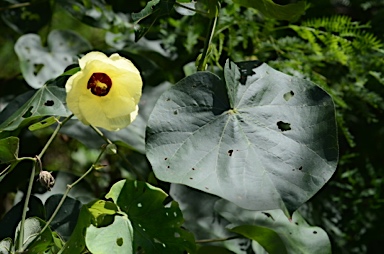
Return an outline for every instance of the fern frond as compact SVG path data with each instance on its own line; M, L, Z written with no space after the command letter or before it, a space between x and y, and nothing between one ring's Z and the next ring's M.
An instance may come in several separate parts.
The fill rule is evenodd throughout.
M331 16L333 17L328 17L309 20L304 22L300 25L290 25L289 27L295 31L300 37L310 43L316 55L325 55L329 61L335 61L345 65L350 61L348 60L359 52L374 49L379 49L383 48L383 43L374 35L366 31L367 28L371 28L369 24L361 24L352 20L350 17L344 16Z

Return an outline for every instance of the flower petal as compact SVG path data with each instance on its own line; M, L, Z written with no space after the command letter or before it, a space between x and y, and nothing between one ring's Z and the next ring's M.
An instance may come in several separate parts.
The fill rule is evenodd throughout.
M104 53L100 52L89 52L81 58L79 60L79 65L81 69L84 69L87 63L91 61L97 60L105 62L110 60L109 59Z
M114 53L110 58L99 52L90 52L78 61L82 70L69 78L66 85L68 108L77 116L79 120L85 124L104 128L108 130L118 130L127 126L135 119L138 113L138 103L141 96L142 82L140 74L132 62ZM112 84L108 93L102 95L93 93L88 87L88 83L91 77L95 73L104 73L110 78Z

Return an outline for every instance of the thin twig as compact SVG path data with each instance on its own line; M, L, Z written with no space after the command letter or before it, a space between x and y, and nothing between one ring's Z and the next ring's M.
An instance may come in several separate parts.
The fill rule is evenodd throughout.
M219 242L230 240L237 239L241 237L239 236L231 236L233 237L224 238L208 239L197 240L194 242L199 243L204 243Z
M0 11L11 9L19 8L29 6L31 5L31 2L28 2L24 3L20 3L12 5L6 7L2 7L1 6Z
M120 149L118 149L117 153L119 156L129 167L138 178L141 181L145 181L145 179L133 165L122 153L121 155ZM91 127L105 142L109 144L113 144L113 142L109 139L96 127L91 125Z
M39 155L38 156L40 160L44 154L54 139L57 135L62 126L73 117L73 114L71 114L71 115L65 118L63 122L59 122L58 120L58 124L56 128L50 138L45 145Z
M210 20L209 28L206 39L205 40L204 48L202 54L197 70L200 71L204 71L206 67L206 59L208 51L209 48L214 34L214 31L215 29L218 16L217 12L215 16L215 17L211 19Z

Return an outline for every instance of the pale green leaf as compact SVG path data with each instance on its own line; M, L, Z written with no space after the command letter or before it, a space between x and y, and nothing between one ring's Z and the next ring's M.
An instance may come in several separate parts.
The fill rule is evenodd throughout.
M279 208L290 214L316 193L330 178L335 171L338 159L338 148L334 106L331 97L312 82L281 73L264 64L260 66L253 62L245 62L238 65L227 63L224 70L225 82L212 73L200 72L183 79L160 97L148 121L146 151L157 177L164 181L183 184L227 199L246 209L262 210ZM285 94L292 92L293 96L288 100Z

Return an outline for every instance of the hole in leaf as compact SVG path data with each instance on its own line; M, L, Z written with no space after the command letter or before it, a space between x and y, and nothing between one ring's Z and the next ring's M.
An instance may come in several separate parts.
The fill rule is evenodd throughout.
M302 166L301 167L300 165L299 170L302 170Z
M164 160L167 160L169 158L164 158Z
M297 225L299 225L299 223L297 222L294 223Z
M30 106L26 112L22 115L23 118L27 118L31 116L32 116L32 112L31 112L33 108L33 106Z
M46 106L53 106L54 105L54 101L52 100L48 100L43 104Z
M270 213L262 212L263 214L269 218L273 219L272 215Z
M170 168L170 166L167 166L167 168Z
M192 170L195 170L195 168L192 168Z
M36 76L41 70L44 66L44 64L34 64L34 69L33 74Z
M191 177L188 179L193 180L193 178Z
M118 238L116 239L116 243L118 246L122 246L123 244L123 238Z
M313 234L317 234L317 231L313 231Z
M175 115L179 114L178 113L176 109L173 113Z
M233 152L233 150L228 150L228 155L231 156L232 156Z
M286 131L291 130L290 123L286 123L282 121L281 121L277 122L277 124L278 128L282 131Z
M286 101L288 101L294 96L294 92L292 91L285 93L283 96Z
M170 101L170 98L167 98L166 101Z

